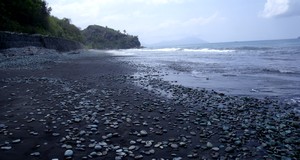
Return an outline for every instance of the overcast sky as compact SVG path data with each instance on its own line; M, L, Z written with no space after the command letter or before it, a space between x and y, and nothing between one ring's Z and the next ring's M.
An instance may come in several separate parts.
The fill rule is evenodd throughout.
M149 44L164 41L183 39L188 37L199 38L211 42L241 41L254 40L277 39L295 38L300 36L300 0L47 0L48 6L52 8L51 14L60 18L70 18L71 22L82 29L84 29L89 25L95 24L112 28L121 31L126 30L128 34L138 35L142 44Z

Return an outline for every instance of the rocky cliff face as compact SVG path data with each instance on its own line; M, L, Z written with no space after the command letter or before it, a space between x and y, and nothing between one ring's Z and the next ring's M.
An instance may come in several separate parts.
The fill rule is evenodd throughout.
M105 27L98 26L96 25L92 25L83 30L82 33L85 39L84 40L85 44L88 48L101 49L122 49L137 48L141 47L141 45L137 36L128 35L124 33L124 34L118 31Z
M40 35L33 35L17 33L9 32L0 32L0 49L15 48L25 47L30 46L41 47L49 49L54 49L58 51L63 52L81 49L85 48L84 47L81 43L73 41L60 38L44 36Z

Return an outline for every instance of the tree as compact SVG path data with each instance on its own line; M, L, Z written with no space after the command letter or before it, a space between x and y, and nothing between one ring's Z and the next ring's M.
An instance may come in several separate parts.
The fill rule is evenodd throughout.
M49 26L48 19L51 10L52 9L47 7L47 3L43 0L1 0L0 3L0 30L4 30L22 32L35 33L45 31L47 30Z

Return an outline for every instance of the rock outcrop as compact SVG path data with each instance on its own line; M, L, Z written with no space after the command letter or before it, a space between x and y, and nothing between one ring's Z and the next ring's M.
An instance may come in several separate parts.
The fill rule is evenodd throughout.
M89 48L98 49L122 49L137 48L141 47L141 45L137 36L127 35L125 30L123 34L119 31L114 30L110 28L100 26L96 25L91 25L82 31L82 33L84 37L84 41L85 45Z
M25 47L30 46L41 47L49 49L54 49L60 52L72 51L73 50L83 49L84 47L81 43L74 41L64 39L60 38L47 36L39 35L36 34L34 35L20 33L6 32L0 32L0 49L17 48Z

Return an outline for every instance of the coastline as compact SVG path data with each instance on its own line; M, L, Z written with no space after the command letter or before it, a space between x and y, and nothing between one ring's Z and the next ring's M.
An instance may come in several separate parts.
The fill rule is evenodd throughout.
M38 55L27 55L29 63L24 63L13 57L1 61L0 76L1 101L0 116L0 159L88 159L92 158L123 159L150 159L154 158L177 159L185 159L190 158L201 159L260 159L269 158L300 159L299 136L299 115L289 110L292 106L270 99L258 99L246 97L230 96L204 89L198 90L177 85L164 81L158 77L155 70L151 68L145 68L141 75L136 75L139 66L120 61L114 56L104 53L81 51L81 54L57 54L54 58L52 54L44 54L43 58ZM67 150L73 150L72 156L65 156ZM9 65L1 65L10 61ZM42 62L37 65L36 61Z

